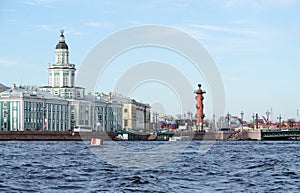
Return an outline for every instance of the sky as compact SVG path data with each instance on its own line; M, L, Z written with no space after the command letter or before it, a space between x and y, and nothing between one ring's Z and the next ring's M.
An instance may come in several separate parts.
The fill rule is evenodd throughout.
M0 82L8 86L15 84L44 86L48 84L48 64L54 62L55 55L54 50L58 40L60 30L64 28L66 41L69 46L70 56L70 62L75 64L78 70L88 54L99 42L112 34L127 28L148 24L168 26L184 31L205 47L215 62L223 80L225 92L226 111L233 115L239 115L243 110L245 119L250 119L253 113L266 116L265 111L272 111L271 120L276 121L280 113L283 119L292 118L298 118L297 111L300 107L300 91L299 87L300 79L300 1L296 0L193 0L147 0L143 1L101 0L88 1L80 0L1 0L0 5L0 22L1 26L0 47ZM114 59L99 79L98 91L106 93L110 92L118 79L126 69L144 61L157 60L169 63L184 74L195 88L200 81L203 85L203 89L207 90L207 98L205 102L206 113L210 118L213 113L209 84L201 74L197 74L185 58L167 49L151 47L144 47L139 49L132 49ZM140 101L146 102L163 109L166 113L175 114L178 110L178 99L172 90L166 86L155 82L143 84L130 95Z

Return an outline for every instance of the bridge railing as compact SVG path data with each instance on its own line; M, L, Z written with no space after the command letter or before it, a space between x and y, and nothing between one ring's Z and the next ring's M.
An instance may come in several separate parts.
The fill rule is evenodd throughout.
M300 137L300 128L274 128L270 129L266 128L261 130L262 134L262 138L281 138L296 137Z

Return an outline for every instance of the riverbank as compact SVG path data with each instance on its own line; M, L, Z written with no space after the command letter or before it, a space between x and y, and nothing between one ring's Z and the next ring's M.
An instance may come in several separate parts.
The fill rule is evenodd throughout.
M92 138L100 138L106 141L115 140L118 133L114 132L83 132L79 133L67 131L68 132L32 131L0 131L0 140L27 140L52 141L56 140L57 141L74 141L89 140ZM262 140L261 135L261 130L252 130L250 131L244 131L240 132L232 131L220 131L198 132L193 132L175 133L174 136L184 136L188 139L193 140ZM166 138L157 137L159 136L155 134L143 133L134 133L129 135L128 140L142 141L153 140L168 140L170 136L168 134Z
M68 131L64 132L58 132L60 131L55 132L51 131L0 131L0 140L24 140L51 141L76 141L89 140L92 138L100 138L104 140L110 140L114 139L117 134L113 132L94 132L76 133Z

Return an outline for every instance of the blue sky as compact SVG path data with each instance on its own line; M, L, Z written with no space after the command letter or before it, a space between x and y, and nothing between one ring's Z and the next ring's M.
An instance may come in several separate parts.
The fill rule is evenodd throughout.
M0 66L1 74L0 82L9 86L13 83L29 85L46 85L48 64L54 62L54 48L57 43L60 29L64 29L67 43L70 49L70 62L79 66L91 49L100 41L114 32L130 27L147 24L154 24L171 26L186 32L198 40L209 52L216 62L223 79L226 95L226 112L237 115L243 110L246 118L250 118L253 112L263 114L272 108L274 121L280 113L284 119L297 116L296 112L300 107L300 91L299 87L300 79L300 1L294 0L206 0L201 1L193 0L173 0L125 1L101 0L97 1L45 0L28 0L10 1L2 0L0 4L0 22L1 26L0 49ZM155 50L150 48L140 51L139 57L131 57L129 52L113 62L126 63L134 63L150 59L159 55L169 62L178 57L171 54L167 51ZM153 103L154 99L143 97L143 87L134 96L143 101ZM117 71L116 69L109 69L107 77L103 77L104 81L111 82L109 75ZM98 89L105 92L110 92L110 86L103 86ZM190 79L193 85L202 80L202 77ZM193 69L183 72L188 76L193 76ZM175 115L175 110L170 107L165 110ZM209 98L206 107L210 115ZM138 51L133 50L132 54L136 56ZM155 85L148 86L155 89ZM207 85L204 80L204 89Z

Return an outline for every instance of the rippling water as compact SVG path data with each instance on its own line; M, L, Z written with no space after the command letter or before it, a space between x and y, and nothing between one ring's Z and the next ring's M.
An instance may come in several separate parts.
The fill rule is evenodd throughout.
M108 153L114 142L105 142L104 148L90 149L81 142L59 141L51 142L29 141L7 141L0 143L0 192L7 192L122 192L239 192L243 191L252 192L300 192L300 141L219 141L204 155L198 154L201 141L192 141L185 151L170 162L158 167L144 170L135 170L115 166L101 159L101 153ZM161 144L163 142L119 142L130 149L149 149ZM113 158L123 163L122 156ZM111 152L111 154L121 155L123 152ZM94 155L91 151L98 151L98 156ZM153 163L159 160L148 160Z

